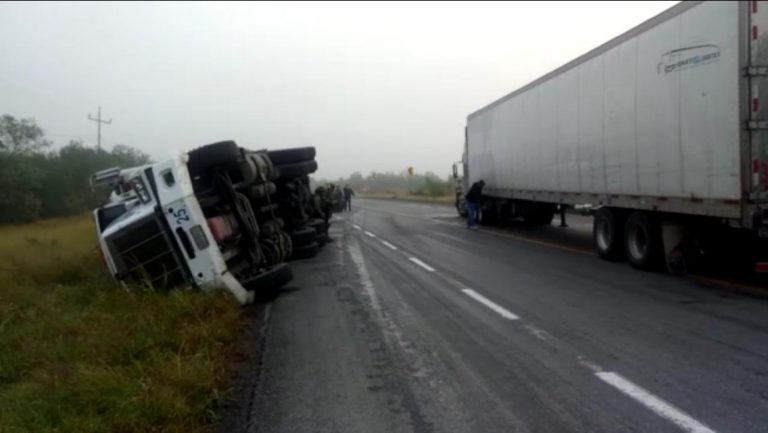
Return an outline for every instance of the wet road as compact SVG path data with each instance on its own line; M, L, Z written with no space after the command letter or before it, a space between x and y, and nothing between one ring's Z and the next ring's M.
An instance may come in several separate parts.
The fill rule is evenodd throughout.
M555 227L467 230L448 206L358 199L353 212L339 214L332 228L334 239L317 258L293 264L296 279L271 306L249 431L273 432L306 431L339 432L443 431L596 432L768 432L768 302L683 278L637 271L625 264L602 262L589 250L589 220L572 217L568 230Z

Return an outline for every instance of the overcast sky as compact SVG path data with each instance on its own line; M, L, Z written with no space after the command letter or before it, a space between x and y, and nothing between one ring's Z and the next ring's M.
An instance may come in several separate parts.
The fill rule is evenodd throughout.
M392 3L299 3L0 3L0 114L35 118L57 146L76 138L95 146L97 126L86 118L101 104L104 116L114 122L103 128L103 145L129 144L157 158L215 141L231 139L248 148L279 148L312 145L318 147L319 177L334 178L354 172L401 171L409 166L447 176L452 162L460 158L466 115L677 3L671 2Z

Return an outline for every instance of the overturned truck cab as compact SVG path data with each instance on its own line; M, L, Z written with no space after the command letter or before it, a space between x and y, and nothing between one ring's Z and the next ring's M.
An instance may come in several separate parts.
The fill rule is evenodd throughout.
M167 288L186 285L208 291L220 289L228 291L243 305L274 292L293 278L286 262L292 251L291 237L283 230L281 219L276 217L271 197L276 188L273 182L279 174L265 151L253 151L238 147L232 140L208 145L163 161L126 169L108 169L95 174L91 179L92 185L109 185L112 189L107 202L93 212L100 247L111 274L122 283L142 284L155 288Z

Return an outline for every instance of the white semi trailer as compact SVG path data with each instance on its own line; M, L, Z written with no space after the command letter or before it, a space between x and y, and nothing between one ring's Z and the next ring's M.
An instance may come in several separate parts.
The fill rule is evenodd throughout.
M482 178L486 183L480 221L490 223L501 218L521 217L531 224L549 224L557 206L594 205L595 209L593 234L596 251L603 259L627 258L634 267L647 269L696 250L719 243L707 238L738 238L745 251L760 253L761 237L768 235L768 1L685 1L468 116L462 162L464 174L456 205L461 210L461 191ZM761 258L753 255L757 270L767 270Z

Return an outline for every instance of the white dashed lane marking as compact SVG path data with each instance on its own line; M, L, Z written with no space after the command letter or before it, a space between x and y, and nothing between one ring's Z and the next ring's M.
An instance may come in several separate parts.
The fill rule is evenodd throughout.
M610 372L596 372L596 376L605 382L609 384L643 405L658 415L670 421L685 431L693 433L716 433L711 429L685 413L639 386L633 383L616 373Z
M435 269L428 265L422 261L415 257L409 257L409 260L417 265L430 272L435 272Z
M380 240L382 241L380 242L389 248L393 250L398 250L398 248L394 245L384 240Z
M487 298L482 295L471 289L462 289L462 292L466 294L475 300L484 305L498 314L505 318L509 320L518 320L520 317L506 309L493 302Z

